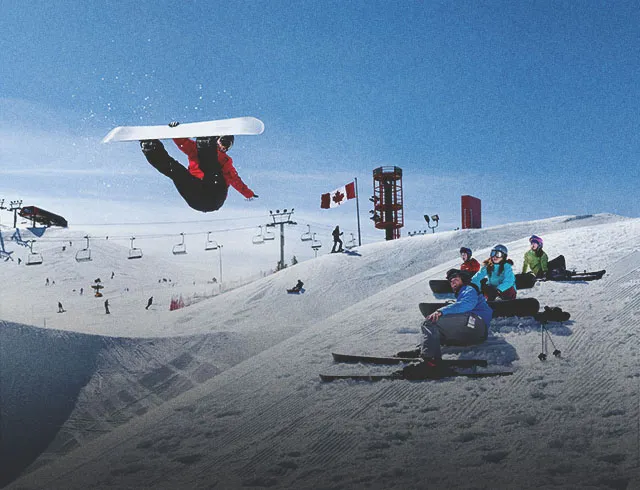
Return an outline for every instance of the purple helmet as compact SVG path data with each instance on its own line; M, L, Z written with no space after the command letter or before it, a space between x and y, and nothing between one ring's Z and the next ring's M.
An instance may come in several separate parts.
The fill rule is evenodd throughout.
M543 239L535 235L532 235L529 239L530 244L536 243L537 245L538 243L539 248L543 248Z

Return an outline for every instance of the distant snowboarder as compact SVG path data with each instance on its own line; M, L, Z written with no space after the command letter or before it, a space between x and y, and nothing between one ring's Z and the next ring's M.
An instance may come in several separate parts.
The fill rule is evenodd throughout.
M344 233L340 231L339 226L336 226L332 233L333 239L334 241L331 253L342 252L343 250L343 243L340 237ZM336 250L336 246L338 246L338 250Z
M63 307L62 303L60 302L58 302L58 313L62 313L66 311Z
M110 314L109 307L109 301L107 298L104 303L105 310L105 314Z
M304 283L299 279L297 282L297 283L293 288L286 290L290 293L299 293L302 291Z
M148 310L151 305L152 305L153 301L153 296L151 296L148 300L147 304L145 308L145 310Z
M144 140L139 143L148 162L155 168L173 181L179 193L191 208L203 212L209 212L214 211L222 207L227 197L230 184L248 200L252 200L258 197L241 179L233 165L233 160L226 154L234 142L234 135L224 136L198 137L195 141L188 138L175 138L174 141L178 148L188 156L189 162L188 169L170 156L160 140ZM179 122L170 122L169 127L176 127Z

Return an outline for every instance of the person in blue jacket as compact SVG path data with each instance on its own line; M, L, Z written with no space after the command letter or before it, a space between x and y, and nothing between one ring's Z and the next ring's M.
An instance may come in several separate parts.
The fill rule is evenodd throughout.
M436 367L442 356L441 351L441 345L450 345L465 346L479 344L485 341L488 335L493 312L477 286L471 282L471 276L467 272L456 269L450 269L447 273L447 277L456 296L456 301L437 310L426 318L421 327L422 335L421 356L429 366Z
M483 267L472 277L472 283L476 285L484 295L487 300L492 301L498 298L504 300L510 300L515 299L517 294L515 280L515 276L512 269L513 263L508 257L508 250L506 246L499 244L493 247L490 253L490 257L483 262Z

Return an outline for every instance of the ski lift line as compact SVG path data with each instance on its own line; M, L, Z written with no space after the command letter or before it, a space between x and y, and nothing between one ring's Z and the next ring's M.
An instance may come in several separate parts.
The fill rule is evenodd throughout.
M265 220L263 219L269 215L246 216L231 218L223 218L207 220L172 221L152 222L132 222L110 223L82 223L74 224L74 226L125 226L129 225L133 226L150 225L180 224L208 223L226 221L234 221L256 219Z
M130 236L126 235L118 235L116 236L108 235L108 239L105 237L91 236L91 240L100 241L126 241L130 240ZM136 234L136 239L144 238L145 239L154 239L175 237L179 233L167 233L165 234L151 234L147 235L141 234ZM62 239L58 238L40 239L39 242L55 243L66 242L70 240L80 240L84 239L84 236L72 236ZM246 230L255 228L255 226L250 226L246 227L242 227L219 230L214 230L210 233L222 233L226 232ZM192 232L183 234L186 236L206 235L209 232Z

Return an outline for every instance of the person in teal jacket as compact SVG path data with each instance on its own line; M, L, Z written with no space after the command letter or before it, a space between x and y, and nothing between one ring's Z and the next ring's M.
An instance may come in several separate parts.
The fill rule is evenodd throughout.
M548 273L548 256L543 250L543 239L535 235L532 235L529 240L531 247L524 255L524 262L522 270L522 273L526 273L528 268L532 270L530 271L538 278L545 278Z
M508 257L508 250L506 246L499 244L492 248L489 258L483 262L482 268L473 276L472 281L482 292L487 300L492 301L498 298L505 300L515 299L517 294L515 282L515 276L512 269L513 263Z

